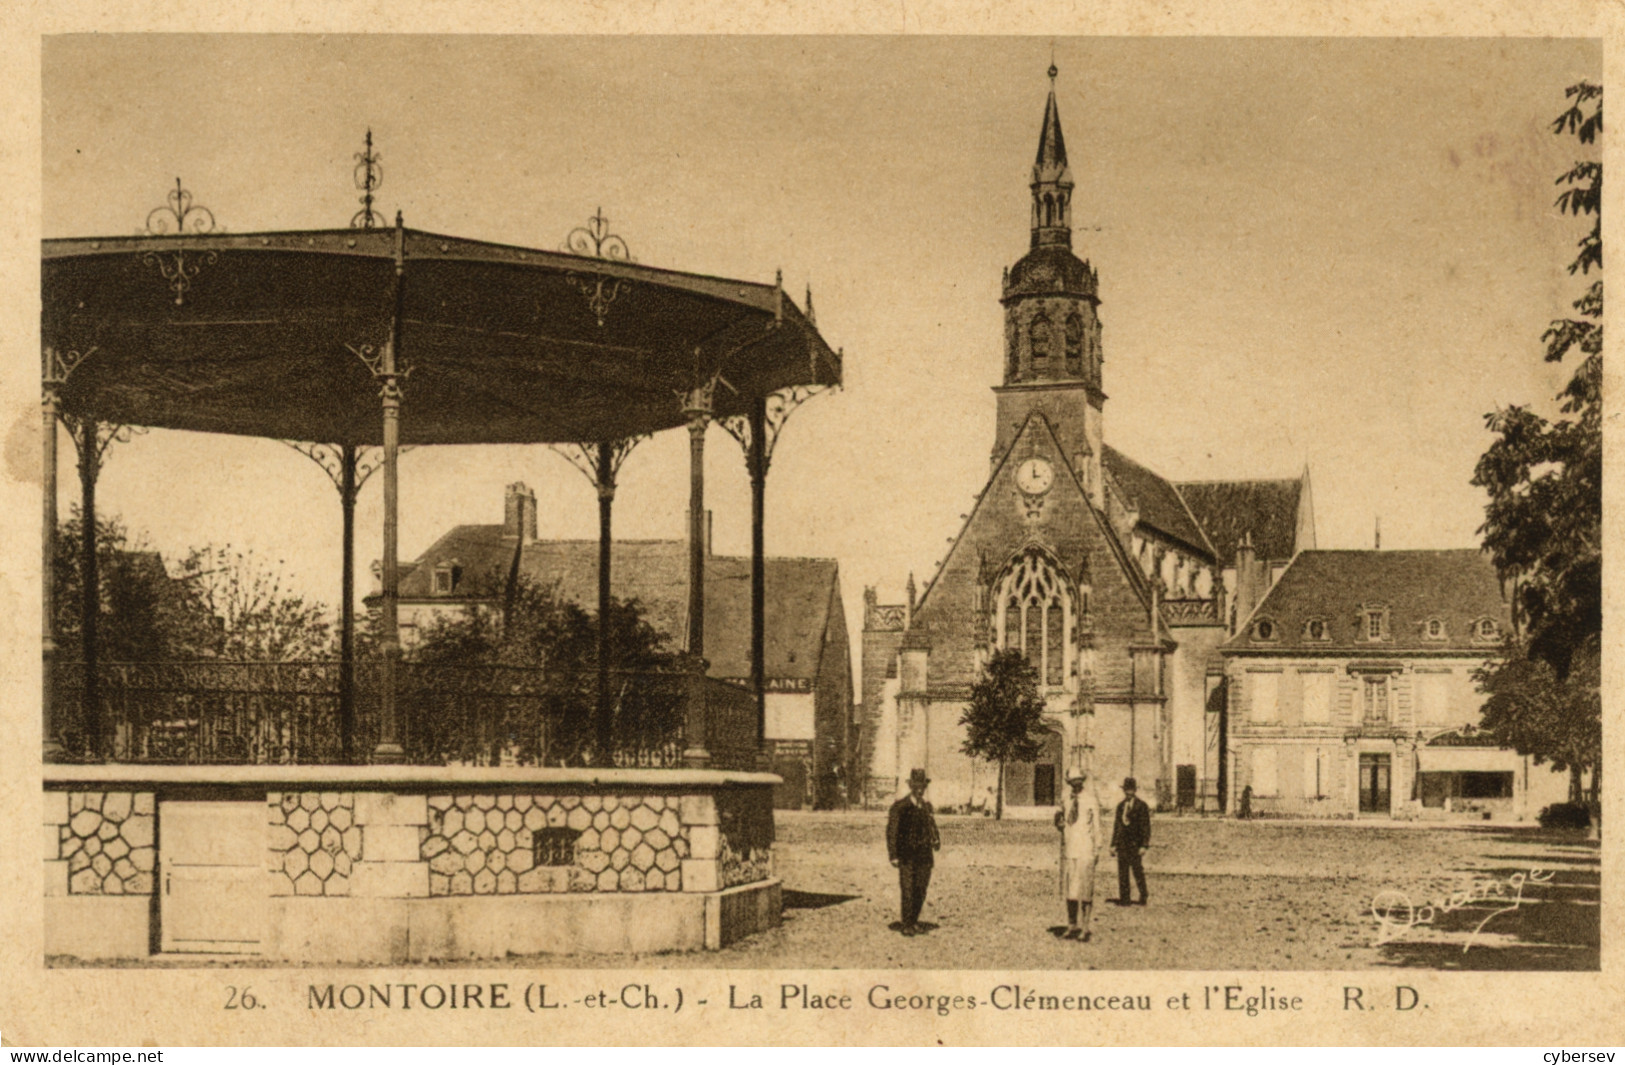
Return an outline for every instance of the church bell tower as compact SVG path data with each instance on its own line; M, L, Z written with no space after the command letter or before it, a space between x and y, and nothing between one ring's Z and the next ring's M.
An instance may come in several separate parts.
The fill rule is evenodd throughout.
M1030 250L1005 273L1002 301L1005 311L1005 349L1003 383L996 388L998 420L993 458L996 463L1005 455L1029 413L1041 413L1054 429L1065 453L1062 457L1074 469L1097 509L1103 506L1101 463L1103 405L1101 327L1098 315L1098 276L1089 263L1073 254L1071 225L1073 188L1055 93L1056 66L1049 67L1050 87L1030 186L1032 199Z

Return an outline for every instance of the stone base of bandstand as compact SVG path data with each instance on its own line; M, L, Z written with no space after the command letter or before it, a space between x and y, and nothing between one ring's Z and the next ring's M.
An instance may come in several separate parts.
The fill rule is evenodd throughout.
M221 767L49 766L45 793L45 954L89 961L124 961L166 955L254 956L270 962L395 964L545 954L611 954L714 950L780 923L781 891L772 863L772 774L702 770L485 769L410 767Z

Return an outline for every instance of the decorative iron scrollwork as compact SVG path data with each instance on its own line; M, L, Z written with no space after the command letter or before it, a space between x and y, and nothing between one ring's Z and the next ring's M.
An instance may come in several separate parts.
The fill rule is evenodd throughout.
M549 448L564 458L593 484L601 494L607 493L612 499L620 468L633 450L641 443L650 438L646 433L609 441L609 467L606 472L599 467L599 443L593 442L548 444ZM607 480L602 476L607 473Z
M346 342L345 347L365 365L373 377L380 382L380 393L384 398L398 400L402 398L401 383L410 376L412 366L403 368L397 365L393 373L385 372L382 348L372 344L353 345Z
M209 208L194 204L192 194L183 188L181 179L177 177L175 189L167 194L165 205L153 209L147 216L145 230L148 235L160 235L192 233L201 234L214 232L216 228L215 218Z
M577 227L569 232L562 250L574 255L630 263L634 261L624 238L608 231L608 221L600 206L585 226ZM616 278L594 273L578 274L572 272L567 275L568 280L586 296L589 308L595 316L598 325L602 328L609 307L617 297L630 286L624 278Z
M129 443L135 436L146 434L149 430L144 426L108 423L61 412L57 417L67 429L82 462L94 473L98 473L104 466L108 449L115 443Z
M353 216L350 224L352 228L367 229L377 228L383 218L373 211L374 192L382 183L381 158L373 153L372 133L369 127L366 133L364 152L355 154L356 163L354 174L356 188L364 192L359 201L363 208Z
M154 236L213 233L216 229L216 220L208 208L195 204L191 193L182 186L181 178L177 178L175 188L166 195L166 204L149 211L145 226L145 235ZM175 294L175 304L182 305L193 280L205 265L212 265L219 256L212 250L195 254L189 264L185 250L177 249L170 251L149 251L142 253L143 261L157 268Z
M811 398L830 390L831 386L802 386L798 385L771 393L764 400L764 421L765 437L762 452L763 475L767 472L777 442L785 425L792 414ZM744 415L735 415L721 420L721 425L743 448L748 465L750 459L752 436L750 419Z
M342 447L320 443L285 440L281 442L307 457L325 472L338 491L343 492L343 476L344 456ZM372 447L356 447L355 452L354 489L358 493L370 477L382 467L382 449ZM414 449L410 444L398 448L398 453L404 454Z

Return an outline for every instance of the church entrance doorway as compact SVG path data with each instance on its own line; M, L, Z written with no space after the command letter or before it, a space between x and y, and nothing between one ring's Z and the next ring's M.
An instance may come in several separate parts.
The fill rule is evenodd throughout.
M1036 761L1011 763L1006 766L1005 781L1005 802L1007 806L1030 807L1049 807L1057 804L1062 770L1062 744L1060 734L1053 730L1046 730L1040 745L1040 751Z

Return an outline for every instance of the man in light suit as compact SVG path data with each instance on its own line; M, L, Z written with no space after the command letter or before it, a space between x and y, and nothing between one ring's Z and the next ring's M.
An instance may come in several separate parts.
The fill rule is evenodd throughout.
M1054 816L1055 827L1061 832L1060 891L1067 908L1068 926L1061 938L1087 941L1091 938L1090 921L1099 844L1102 836L1099 804L1093 788L1085 789L1087 778L1083 769L1075 769L1067 776L1071 794Z
M1111 848L1117 857L1119 878L1119 894L1116 903L1121 906L1130 904L1130 876L1132 872L1139 891L1139 905L1147 904L1146 880L1141 858L1148 847L1151 829L1150 812L1148 805L1137 797L1137 785L1134 777L1124 779L1122 787L1125 799L1117 806L1114 818Z
M924 770L916 767L909 776L909 794L896 801L890 809L887 831L887 848L891 864L899 870L900 900L902 934L908 936L920 934L919 918L934 865L934 854L940 847L940 839L931 804L923 797L930 782Z

